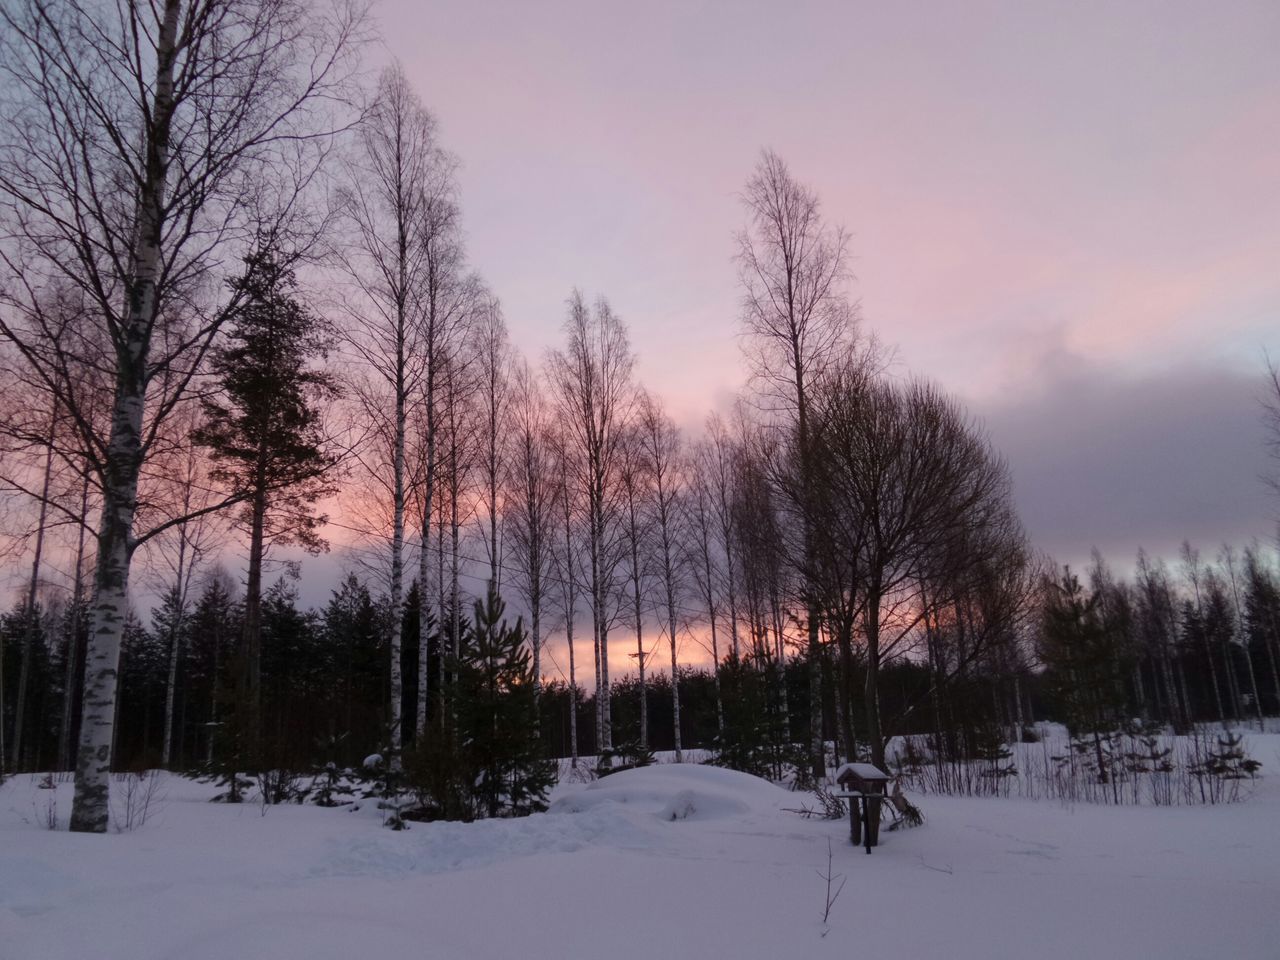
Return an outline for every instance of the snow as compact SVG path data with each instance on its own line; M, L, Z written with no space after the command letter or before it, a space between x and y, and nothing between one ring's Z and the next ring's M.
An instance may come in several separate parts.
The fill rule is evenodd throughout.
M772 813L794 796L778 786L750 775L709 766L663 764L612 774L557 800L550 809L551 814L579 813L612 804L622 804L633 810L648 812L662 821L688 820L720 820L760 812Z
M890 779L888 774L879 768L869 763L847 763L840 766L834 778L837 783L847 772L864 780L885 780Z
M1250 746L1267 773L1246 803L1215 807L1065 807L1053 802L913 796L928 817L922 828L886 834L871 857L848 843L848 821L809 820L790 811L813 799L731 771L690 765L661 765L557 787L551 812L524 819L462 824L414 824L404 833L385 830L375 803L348 808L230 806L206 803L213 787L161 774L151 816L136 832L91 837L42 828L51 802L63 827L70 807L70 783L44 791L35 777L17 776L0 788L0 960L115 960L398 957L430 958L723 957L845 957L851 947L895 957L1276 957L1280 922L1274 907L1280 864L1280 735L1254 736ZM849 878L825 925L821 923L829 842L835 871Z

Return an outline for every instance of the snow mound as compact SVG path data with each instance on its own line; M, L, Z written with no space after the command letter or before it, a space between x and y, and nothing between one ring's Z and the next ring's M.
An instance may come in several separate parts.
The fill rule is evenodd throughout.
M596 781L576 793L563 797L551 805L550 813L582 813L609 804L621 804L639 812L651 814L662 820L716 820L774 811L787 796L784 790L765 780L740 772L702 765L676 764L661 764L619 772Z

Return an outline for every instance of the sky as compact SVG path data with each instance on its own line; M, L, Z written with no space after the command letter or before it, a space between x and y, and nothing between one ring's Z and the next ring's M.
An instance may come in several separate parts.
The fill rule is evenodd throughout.
M500 297L516 345L535 359L558 340L570 290L605 295L630 326L641 380L691 429L743 386L733 236L744 222L739 193L762 148L774 149L822 199L825 216L851 231L852 288L866 328L896 350L895 374L931 376L964 400L1010 463L1020 510L1035 546L1061 560L1081 563L1094 545L1121 565L1139 548L1169 554L1185 536L1205 548L1272 535L1277 508L1258 478L1267 468L1258 406L1265 349L1280 357L1280 3L939 3L904 5L839 2L434 2L393 1L378 7L388 58L396 57L439 124L442 143L459 156L462 202L472 260Z
M1220 544L1274 536L1280 504L1258 479L1268 468L1259 406L1265 351L1280 353L1280 2L875 3L852 2L496 2L384 0L376 11L384 41L374 60L397 59L439 124L440 141L458 157L461 200L471 260L501 299L514 343L535 362L560 339L569 294L605 295L630 328L640 379L691 432L744 387L733 236L745 223L739 194L763 148L773 149L822 200L824 215L849 230L856 299L865 329L895 351L894 375L931 377L962 399L1010 465L1018 507L1034 547L1061 562L1083 565L1094 546L1123 571L1140 548L1171 558L1185 537L1211 557ZM333 553L303 562L302 604L322 605L351 556L335 528Z

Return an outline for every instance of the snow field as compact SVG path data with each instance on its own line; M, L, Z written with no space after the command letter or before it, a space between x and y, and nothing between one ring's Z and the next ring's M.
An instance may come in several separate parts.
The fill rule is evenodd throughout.
M786 810L812 800L742 774L707 767L663 765L556 788L551 812L525 819L461 824L416 824L401 834L385 830L372 802L355 809L210 805L211 787L163 774L152 818L136 832L95 837L48 831L40 825L51 799L64 826L71 797L69 782L50 792L25 775L0 786L0 957L4 960L253 960L348 960L356 956L443 958L833 957L872 952L903 958L978 957L1273 958L1279 956L1280 788L1264 776L1246 803L1216 807L1101 807L999 799L916 797L928 819L924 828L886 834L871 857L848 844L848 822L806 820ZM825 928L821 921L829 840L835 871L849 878ZM1280 768L1280 735L1252 735L1251 748L1272 778Z

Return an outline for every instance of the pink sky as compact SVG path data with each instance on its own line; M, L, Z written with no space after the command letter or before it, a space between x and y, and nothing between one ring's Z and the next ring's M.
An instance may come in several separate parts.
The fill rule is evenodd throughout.
M969 401L1011 460L1026 521L1039 546L1076 560L1095 542L1121 554L1201 535L1223 539L1268 535L1271 509L1255 477L1263 467L1253 393L1264 347L1280 354L1280 3L933 3L902 10L883 4L836 2L412 3L395 0L379 8L389 54L399 58L462 163L461 186L473 260L501 297L517 345L534 357L558 339L565 298L574 286L606 295L631 327L641 379L691 426L742 385L732 236L743 220L736 196L763 145L773 148L822 196L828 216L851 229L857 296L868 326L899 351L901 369L933 376ZM1133 483L1167 506L1141 525L1116 514L1102 491ZM1081 469L1047 488L1042 452ZM1189 405L1178 417L1144 399L1173 391ZM1184 460L1146 446L1184 432ZM1206 445L1232 468L1203 476ZM1051 514L1065 497L1075 520L1058 523ZM1051 439L1071 418L1073 449ZM1110 437L1105 463L1096 456L1098 433ZM1200 404L1177 384L1205 389Z
M774 149L821 195L827 215L851 230L857 297L868 327L899 351L900 369L934 377L968 401L1012 466L1021 513L1037 548L1078 564L1095 544L1122 566L1140 546L1169 555L1186 536L1211 556L1220 542L1271 536L1279 507L1257 480L1266 468L1256 404L1264 349L1280 358L1280 10L1278 2L934 3L911 6L841 2L504 2L383 0L378 12L387 45L439 121L442 142L460 157L463 212L473 262L501 298L515 343L534 360L557 341L570 289L606 295L631 328L640 378L691 428L742 386L733 236L743 221L737 195L763 146ZM339 552L305 563L302 603L323 604L345 559ZM614 670L628 669L624 627L616 633ZM687 640L681 659L703 659Z
M656 3L637 5L586 3L484 3L386 4L382 9L390 53L400 58L463 164L462 187L474 259L502 297L518 342L535 354L556 338L564 298L573 285L607 294L632 326L644 379L680 409L699 413L740 382L731 235L742 220L735 196L762 145L772 146L823 196L827 213L853 230L858 294L869 325L900 348L905 363L976 399L1019 385L1045 352L1066 348L1099 363L1147 369L1190 357L1234 356L1260 343L1280 301L1280 194L1275 181L1280 162L1280 5L1262 4L934 4L895 14L878 4Z

